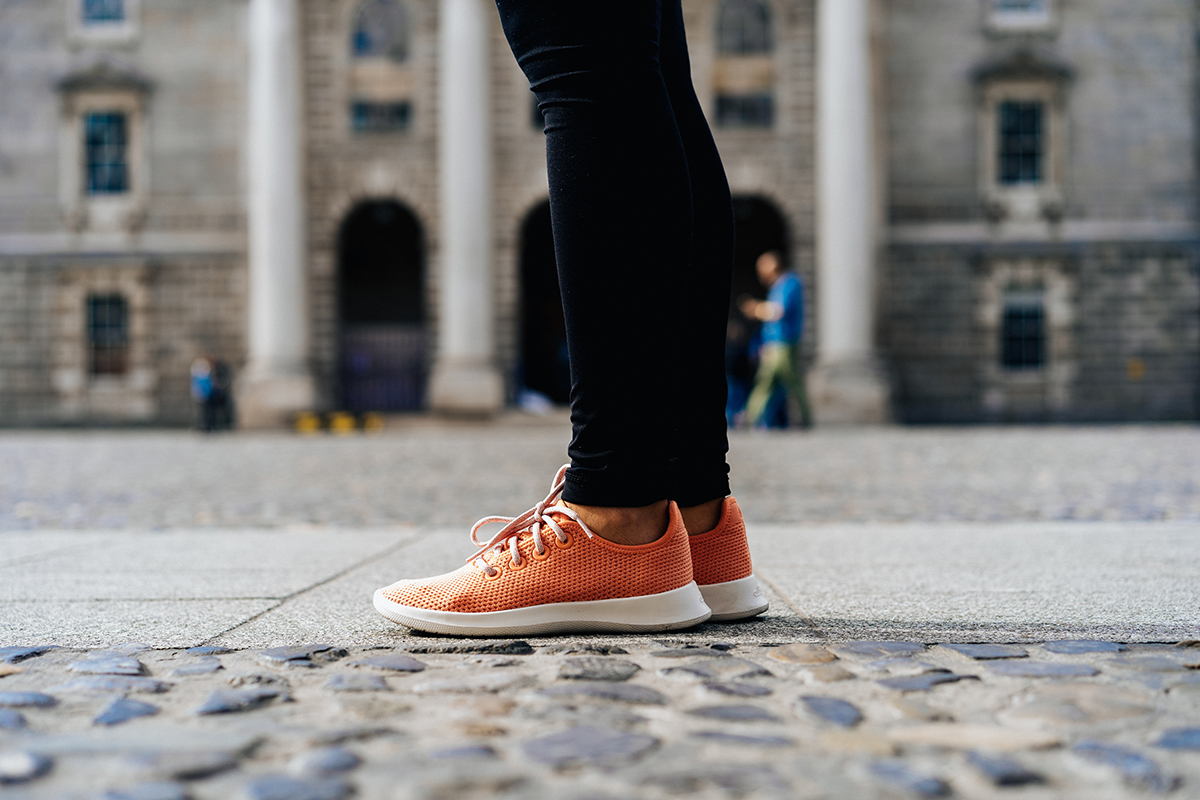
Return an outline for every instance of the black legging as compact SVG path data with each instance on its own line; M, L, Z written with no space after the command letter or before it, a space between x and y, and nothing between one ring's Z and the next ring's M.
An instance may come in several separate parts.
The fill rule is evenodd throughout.
M732 201L720 158L691 83L680 0L497 0L504 31L544 113L554 242L566 322L572 382L571 401L573 431L564 500L583 505L637 507L670 498L687 507L729 494L725 405L724 345L733 255Z

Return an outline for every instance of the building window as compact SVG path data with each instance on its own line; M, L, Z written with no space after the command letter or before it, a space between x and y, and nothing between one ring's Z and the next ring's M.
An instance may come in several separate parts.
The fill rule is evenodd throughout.
M1001 363L1006 370L1021 370L1040 369L1045 364L1045 320L1043 296L1041 292L1020 292L1008 294L1005 299L1001 329Z
M403 131L409 127L412 116L412 95L413 79L409 65L410 45L410 28L407 8L398 0L366 0L357 7L352 23L350 45L352 58L349 115L351 130L357 133L381 133Z
M772 49L772 37L770 13L766 4L757 0L727 0L721 6L718 17L717 38L718 52L723 55L740 55L769 53Z
M359 101L352 104L352 127L355 132L383 132L403 130L408 127L411 110L409 101L393 102L373 102Z
M128 142L127 117L123 112L106 112L87 113L84 118L85 140L86 188L88 195L121 194L129 191L127 148Z
M1053 0L986 0L989 27L998 32L1008 30L1017 31L1044 30L1053 26Z
M83 0L81 11L82 20L84 24L103 24L124 22L126 18L126 12L124 0Z
M87 302L87 324L90 353L90 375L124 375L129 369L129 342L128 305L126 299L120 294L89 295Z
M718 55L714 71L714 84L716 99L716 121L719 126L739 128L768 128L774 124L774 70L772 21L769 6L760 0L724 0L718 12L716 36Z
M998 132L999 182L1004 185L1027 184L1037 184L1042 181L1043 129L1044 104L1036 101L1028 102L1006 101L1000 103L997 110Z

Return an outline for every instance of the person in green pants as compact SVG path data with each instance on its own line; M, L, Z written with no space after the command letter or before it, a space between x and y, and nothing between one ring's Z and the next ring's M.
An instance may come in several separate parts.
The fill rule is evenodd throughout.
M782 385L790 401L795 401L800 413L800 427L811 427L811 417L806 391L803 370L799 362L799 346L803 330L804 287L800 277L785 267L781 253L769 250L756 260L756 269L759 279L769 290L766 302L744 297L738 306L744 315L762 322L759 364L754 387L747 402L747 418L752 426L761 424L763 415L775 388Z

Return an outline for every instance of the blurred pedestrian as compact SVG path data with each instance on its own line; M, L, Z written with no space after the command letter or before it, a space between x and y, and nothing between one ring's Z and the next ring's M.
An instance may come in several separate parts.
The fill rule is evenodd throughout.
M785 392L788 400L798 406L800 427L811 427L811 416L806 391L803 366L800 362L800 346L803 330L804 287L801 278L785 266L781 252L769 250L756 260L756 269L760 282L769 289L766 301L745 297L739 301L739 308L746 317L762 321L759 364L754 387L747 402L746 414L751 425L767 425L770 420L766 417L773 396L779 388Z
M693 87L680 0L497 0L502 29L535 94L544 121L554 244L564 310L571 376L572 462L558 471L548 496L517 517L484 517L470 531L478 549L461 569L434 578L398 581L375 592L374 605L386 618L409 627L445 635L520 635L595 631L658 632L687 628L706 620L746 619L768 609L752 570L743 519L729 486L724 351L732 274L734 221L731 195L720 157ZM480 529L493 522L504 526L489 538L480 538Z
M199 428L206 432L213 431L214 422L210 400L213 396L214 386L214 365L212 359L206 356L201 356L193 361L190 368L190 392L197 409L197 423Z

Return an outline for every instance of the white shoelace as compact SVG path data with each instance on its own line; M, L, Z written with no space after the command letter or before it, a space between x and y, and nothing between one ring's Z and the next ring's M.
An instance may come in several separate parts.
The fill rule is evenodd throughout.
M474 524L471 530L471 540L482 551L466 560L491 577L495 577L499 571L480 556L490 551L501 552L507 545L513 564L519 568L524 562L518 547L520 534L527 530L531 532L534 547L538 556L544 555L547 549L542 537L543 527L549 527L561 544L566 544L570 539L551 514L560 514L576 522L590 539L595 536L574 510L557 502L565 484L565 474L569 464L558 470L549 494L532 508L516 517L491 516L481 519ZM502 522L505 526L486 542L479 540L477 533L483 526Z

